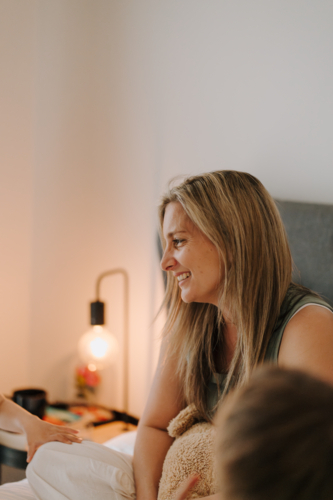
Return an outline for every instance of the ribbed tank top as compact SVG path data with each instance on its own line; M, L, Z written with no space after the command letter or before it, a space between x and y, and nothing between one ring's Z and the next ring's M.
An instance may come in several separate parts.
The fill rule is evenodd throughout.
M310 292L306 294L295 285L292 284L289 288L281 306L279 317L268 344L265 356L265 362L270 362L277 363L279 351L284 331L288 323L295 314L302 308L308 305L318 305L326 308L333 312L333 307L331 306L321 298L311 294ZM211 412L216 405L218 400L219 394L217 383L218 381L220 388L220 395L223 390L227 375L223 373L224 374L215 373L212 376L207 389L207 403L209 409Z

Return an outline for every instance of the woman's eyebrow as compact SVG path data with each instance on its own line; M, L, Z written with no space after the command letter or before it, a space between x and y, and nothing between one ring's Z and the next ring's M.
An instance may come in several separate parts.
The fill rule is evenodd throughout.
M167 235L168 238L172 238L175 234L183 233L187 233L187 231L185 230L176 230L172 232L169 232Z

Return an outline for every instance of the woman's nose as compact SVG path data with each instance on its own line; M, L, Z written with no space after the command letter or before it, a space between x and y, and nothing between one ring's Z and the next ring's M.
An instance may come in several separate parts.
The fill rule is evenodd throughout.
M170 251L166 249L162 257L160 264L162 270L166 271L170 271L174 267L177 262L176 260L170 252Z

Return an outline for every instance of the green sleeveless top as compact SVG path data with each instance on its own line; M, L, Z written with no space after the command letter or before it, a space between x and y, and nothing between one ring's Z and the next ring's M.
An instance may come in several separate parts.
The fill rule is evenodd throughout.
M277 363L279 351L284 331L289 321L300 309L309 304L319 305L325 307L333 312L333 308L326 302L322 299L310 293L306 294L299 289L295 285L291 285L288 290L281 307L280 313L275 327L268 344L265 356L265 362L270 362ZM223 374L216 373L212 375L207 388L207 398L208 408L211 412L218 402L218 396L222 391L228 374L223 373ZM218 390L217 381L219 383L220 393Z

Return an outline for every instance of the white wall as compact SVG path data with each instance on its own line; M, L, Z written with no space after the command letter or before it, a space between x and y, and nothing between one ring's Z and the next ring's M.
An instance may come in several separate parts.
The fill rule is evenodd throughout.
M0 316L1 320L0 335L0 390L10 394L12 389L24 385L28 377L30 317L30 296L32 221L32 176L34 160L33 121L33 69L34 23L33 11L28 3L0 2L0 11L0 167Z
M153 178L150 157L151 146L141 116L130 117L127 94L124 89L126 67L122 59L124 35L118 25L121 15L112 3L105 3L107 12L102 12L92 1L65 1L42 3L37 10L37 39L36 92L38 96L36 133L37 155L35 171L33 271L32 293L33 301L31 367L31 383L36 384L41 382L49 388L52 398L67 398L71 396L70 384L76 361L76 348L79 337L88 328L88 302L95 299L95 282L98 275L109 268L125 267L130 275L130 324L131 412L140 414L151 373L150 351L152 310L151 285L153 278L153 212L151 208L153 187ZM102 286L102 297L108 302L108 325L121 339L122 327L122 280L118 277L106 279ZM99 401L121 410L121 359L118 364L103 374L103 386Z
M332 60L333 43L332 2L298 1L211 1L207 2L187 0L180 2L158 2L154 10L149 2L139 2L138 10L146 6L146 20L141 35L146 37L146 51L153 51L149 68L154 68L151 87L152 105L155 109L156 143L159 147L159 166L162 186L173 175L219 169L236 169L248 171L258 176L275 197L305 201L332 202L333 167L332 158L333 65Z
M154 337L160 328L150 324L162 290L155 252L155 205L168 180L176 174L191 174L214 169L240 169L256 174L276 198L333 203L332 99L333 77L333 4L328 1L303 1L189 0L177 1L125 0L0 0L1 62L6 74L0 94L4 112L0 114L1 139L1 181L0 218L3 237L1 247L1 306L3 327L0 366L1 390L9 392L14 386L32 384L46 387L52 400L72 397L77 340L88 325L88 301L93 300L96 275L108 268L127 267L131 280L130 302L131 372L130 408L133 414L141 415L156 360ZM102 284L102 293L108 305L108 325L121 338L121 279L111 277ZM105 373L99 402L121 408L121 361Z

